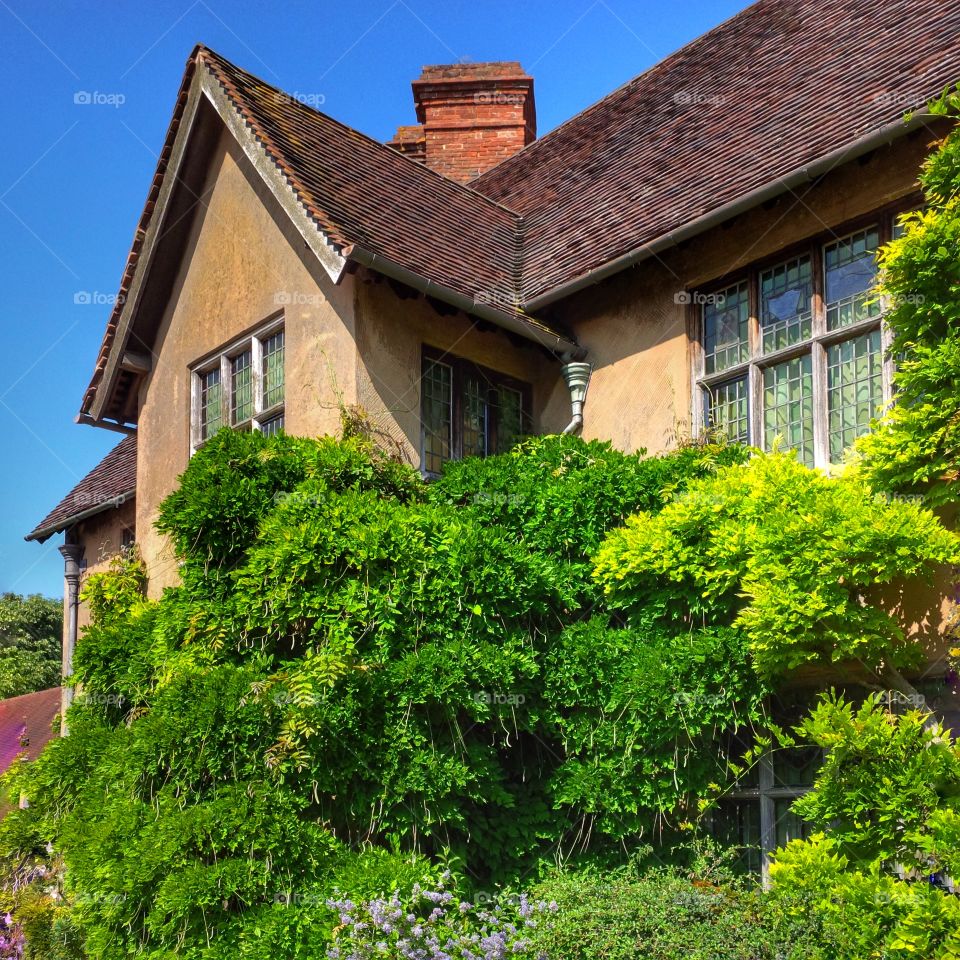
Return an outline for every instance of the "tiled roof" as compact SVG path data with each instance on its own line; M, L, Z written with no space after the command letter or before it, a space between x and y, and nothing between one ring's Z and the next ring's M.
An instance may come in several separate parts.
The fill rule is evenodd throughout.
M135 436L129 436L120 441L93 470L89 472L31 532L25 539L43 541L53 534L64 530L80 519L120 505L136 491L137 440Z
M481 194L465 188L380 143L332 119L240 69L204 47L197 55L208 66L276 163L281 167L314 221L341 250L357 244L473 299L493 291L513 292L515 285L514 266L517 258L518 216Z
M19 755L24 755L31 760L36 759L46 744L54 737L53 722L60 709L61 701L61 687L54 687L49 689L0 701L0 773L5 772Z
M491 304L530 330L564 337L526 312L594 270L667 239L677 231L809 165L845 151L861 138L898 123L903 114L960 79L960 5L943 0L760 0L464 187L275 89L200 45L190 57L166 141L123 276L120 291L81 410L89 413L113 348L119 320L160 191L196 70L208 70L295 192L304 210L341 254L377 266L377 259L475 304Z
M475 180L470 185L524 215L524 303L643 246L892 122L960 79L960 4L941 0L760 0Z

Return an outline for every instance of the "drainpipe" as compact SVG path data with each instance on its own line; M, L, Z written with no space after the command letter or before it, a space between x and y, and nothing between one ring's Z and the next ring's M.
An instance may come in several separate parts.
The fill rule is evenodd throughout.
M568 362L562 366L562 373L570 393L572 413L572 419L566 428L562 431L564 435L578 435L581 431L584 423L583 410L592 370L592 365L588 362Z
M67 618L66 629L63 640L62 665L62 676L65 681L72 673L72 662L77 639L79 596L80 564L83 554L83 548L80 544L66 542L59 549L65 563L64 575L66 591L66 608ZM63 683L61 695L61 736L67 735L66 713L73 699L73 688Z

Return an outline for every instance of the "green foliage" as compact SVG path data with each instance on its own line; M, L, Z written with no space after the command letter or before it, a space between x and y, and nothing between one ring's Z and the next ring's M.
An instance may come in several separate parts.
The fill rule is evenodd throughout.
M580 960L585 957L601 957L605 960L673 960L680 956L695 960L807 960L824 940L817 918L798 909L790 910L786 902L768 903L758 889L739 885L727 876L720 882L697 878L673 869L656 869L638 877L628 871L556 875L535 887L530 896L555 902L558 908L553 916L540 922L533 936L535 950L553 960ZM790 908L799 908L799 901L789 901Z
M755 455L748 463L719 469L714 475L693 482L658 514L639 514L610 534L597 556L596 575L605 588L609 603L631 622L644 622L654 610L660 622L679 628L729 624L741 630L758 670L771 679L810 661L859 659L876 667L888 658L908 663L916 650L904 642L903 631L878 595L877 587L931 574L937 565L957 561L958 542L930 512L913 503L878 497L856 478L831 478L800 465L791 454Z
M753 669L740 634L729 628L712 628L674 634L655 624L624 629L607 626L601 617L567 629L548 653L544 674L546 708L545 727L563 747L563 760L552 777L551 788L556 803L588 813L596 829L620 839L649 833L655 825L659 830L680 828L697 814L696 800L708 793L710 784L725 777L727 758L723 749L725 734L761 722L767 689Z
M811 903L835 943L832 951L817 955L839 960L876 956L930 960L955 960L960 954L960 900L931 884L930 878L956 876L960 863L957 844L960 821L960 749L928 713L914 710L895 717L885 710L879 697L869 697L858 709L837 696L826 696L797 731L827 753L813 790L794 804L797 812L823 830L806 841L795 841L778 854L771 871L776 898L804 898Z
M904 235L881 250L882 273L879 294L888 298L887 321L894 336L892 353L900 358L895 379L898 401L874 432L861 438L857 444L862 470L876 488L924 495L934 503L955 500L960 465L960 242L960 129L953 129L925 163L921 178L927 209L903 217ZM934 105L934 112L955 118L960 115L960 92L953 92Z
M63 860L70 922L89 957L206 960L323 955L335 925L324 903L336 887L363 899L387 896L432 869L424 858L469 862L472 882L485 889L543 871L548 862L618 863L644 837L663 839L690 828L714 780L723 780L726 742L762 721L769 661L813 659L869 627L868 648L895 645L895 624L867 602L870 587L921 573L954 553L953 539L922 509L872 498L854 481L829 481L785 458L704 445L649 459L568 437L530 440L504 456L457 464L432 486L356 432L340 442L221 432L192 459L179 489L162 505L160 523L182 562L182 583L147 601L139 559L128 555L85 587L94 620L79 640L74 663L80 692L68 718L72 734L8 776L9 786L31 801L0 822L0 854L43 859L48 843ZM720 923L723 939L753 902L736 900ZM831 611L806 628L812 596L824 598ZM721 899L703 907L714 918Z
M496 527L507 532L528 549L543 553L569 564L565 571L575 589L583 593L585 602L600 599L591 579L590 558L607 532L638 511L656 511L691 479L707 475L719 466L745 461L749 451L738 445L691 445L667 456L646 458L643 451L628 455L614 449L609 442L579 440L570 436L533 437L506 454L486 459L471 458L447 465L442 476L430 487L428 495L433 502L468 507L485 527Z
M0 595L0 700L58 686L60 682L63 611L62 601L35 595L26 597L11 593Z

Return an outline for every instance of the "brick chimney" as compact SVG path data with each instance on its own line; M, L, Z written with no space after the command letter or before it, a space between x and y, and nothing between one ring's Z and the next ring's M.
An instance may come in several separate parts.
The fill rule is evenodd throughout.
M536 138L536 124L533 78L526 74L518 62L485 63L427 66L412 86L418 125L400 127L389 145L445 175L461 182L467 182L518 151Z

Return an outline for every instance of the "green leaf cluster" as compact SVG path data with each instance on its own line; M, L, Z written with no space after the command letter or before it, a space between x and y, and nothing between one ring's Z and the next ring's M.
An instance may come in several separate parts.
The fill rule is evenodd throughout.
M877 293L887 301L886 321L893 335L892 354L897 360L896 403L871 433L861 437L856 446L859 468L876 488L926 497L931 503L955 502L960 466L960 129L954 128L938 145L925 164L920 180L926 202L923 210L902 217L903 235L881 250L881 279ZM956 119L960 114L960 92L948 92L932 107L935 113Z

